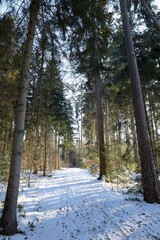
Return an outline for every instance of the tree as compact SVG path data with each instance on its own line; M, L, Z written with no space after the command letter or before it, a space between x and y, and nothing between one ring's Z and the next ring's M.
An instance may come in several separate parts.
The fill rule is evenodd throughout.
M105 58L104 53L108 47L108 43L106 40L110 34L110 30L109 26L111 18L111 15L107 12L106 7L107 0L103 0L101 1L71 1L71 30L72 34L68 37L70 48L70 58L75 67L77 72L84 75L88 79L94 82L95 97L95 101L97 113L96 124L97 128L98 144L99 150L100 170L100 174L99 179L101 179L103 175L106 175L106 161L105 157L104 136L103 117L102 108L101 85L101 69Z
M153 22L157 30L160 32L160 24L157 19L156 17L150 8L147 4L145 0L140 0L141 4L143 7L146 13L150 18Z
M1 17L0 18L0 94L0 151L0 175L1 180L5 180L8 178L9 170L9 161L11 152L10 150L12 142L12 122L14 117L17 92L17 79L19 76L19 65L21 58L20 56L17 62L16 59L16 51L18 47L17 40L17 35L15 38L15 22L12 16L8 13Z
M85 147L84 156L85 160L85 164L86 164L89 166L96 165L98 166L99 165L98 152L98 146L96 121L96 110L95 101L94 86L94 82L88 80L84 85L83 90L83 106L82 104L83 120L82 124L83 128L84 136L86 140Z
M99 64L98 55L99 55L98 52L97 37L95 31L94 32L93 36L94 46L94 78L95 84L96 102L96 108L97 122L98 140L99 151L100 165L100 174L98 179L101 180L103 175L106 176L106 159L105 155L104 136L104 124L103 120L102 103L102 92L101 88L100 71L98 65Z
M126 0L120 0L120 4L122 16L123 25L125 41L127 55L131 82L132 91L132 95L134 111L136 123L138 142L140 158L141 163L142 183L143 190L144 200L149 203L159 203L159 194L158 190L157 179L155 170L154 161L151 145L145 113L143 100L140 80L138 68L134 48L130 27L128 16Z
M26 106L28 87L30 67L30 63L31 59L33 42L36 22L37 16L40 6L40 0L31 0L30 11L30 18L28 27L28 31L23 59L23 60L20 85L18 98L16 118L15 125L13 141L12 154L11 161L9 178L7 190L4 207L2 216L1 221L1 225L6 235L11 235L17 233L17 218L16 211L18 195L19 181L20 177L21 161L23 141L24 131L25 118L26 110Z
M128 0L129 5L131 8L131 3L135 4L134 5L135 10L136 9L138 5L139 7L140 5L142 14L149 18L154 26L158 31L159 33L160 31L160 24L154 12L153 12L151 7L150 4L153 1L151 0Z

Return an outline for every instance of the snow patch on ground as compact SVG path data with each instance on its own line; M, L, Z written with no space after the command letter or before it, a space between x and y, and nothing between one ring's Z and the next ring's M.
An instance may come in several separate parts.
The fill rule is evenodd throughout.
M99 181L86 170L74 168L64 169L55 172L55 175L51 177L42 177L32 176L30 189L27 187L27 183L23 178L21 181L18 203L24 207L18 213L18 228L25 233L8 237L4 236L0 236L0 240L26 240L85 240L129 240L151 240L153 239L160 240L160 206L157 204L148 204L143 201L142 198L134 195L126 195L117 190L112 190L111 184L107 184L102 181ZM4 200L5 195L4 191L0 191L0 201Z

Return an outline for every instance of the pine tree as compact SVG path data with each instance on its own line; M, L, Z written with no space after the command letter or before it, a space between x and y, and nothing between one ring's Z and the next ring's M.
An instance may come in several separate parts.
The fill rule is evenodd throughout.
M30 19L28 27L28 31L23 60L21 78L18 100L16 119L15 126L13 141L12 153L10 171L8 185L3 212L1 220L1 225L3 229L5 234L8 235L15 234L17 231L17 219L16 212L18 193L20 174L21 162L22 150L24 131L25 118L28 87L30 64L34 35L37 16L40 6L40 1L32 0L30 7Z
M128 60L129 69L131 81L133 101L134 111L136 122L137 133L140 158L141 163L142 183L143 190L144 200L149 203L155 203L153 202L159 203L159 195L156 175L153 156L150 139L148 131L148 127L147 125L145 111L144 107L141 87L139 74L133 43L127 11L127 7L126 0L120 0L121 11L122 13L123 26L125 39L126 49Z
M106 175L106 161L105 157L104 136L104 128L102 108L101 83L101 71L102 63L104 59L104 52L107 48L107 41L110 30L106 22L106 18L109 24L111 17L107 12L106 8L105 8L107 1L71 1L71 10L72 14L71 19L71 30L72 34L68 38L70 45L70 57L75 67L77 72L84 74L87 78L90 74L90 80L94 82L95 95L95 99L97 112L97 131L99 151L100 165L100 174L99 179L101 179L103 175Z
M152 10L148 3L152 2L151 1L141 0L133 0L133 2L135 6L135 8L137 7L138 3L140 3L141 7L142 10L141 10L146 16L150 18L155 27L158 31L159 33L160 31L160 24L155 14Z

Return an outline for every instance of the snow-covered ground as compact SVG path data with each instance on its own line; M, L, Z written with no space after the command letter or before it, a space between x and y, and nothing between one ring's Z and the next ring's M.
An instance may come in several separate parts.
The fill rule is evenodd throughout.
M121 192L116 190L112 191L109 184L104 186L104 182L96 180L87 170L73 168L71 169L63 169L59 171L56 171L54 177L32 177L30 189L27 187L27 183L22 179L21 182L19 197L18 201L19 203L18 221L18 226L24 233L8 237L4 236L0 236L0 240L4 239L17 240L23 240L25 239L32 240L109 240L107 239L116 240L120 239L123 240L127 239L134 240L150 240L155 239L160 240L160 206L157 204L146 204L140 197L122 194ZM1 202L4 198L4 192L2 192L0 196Z

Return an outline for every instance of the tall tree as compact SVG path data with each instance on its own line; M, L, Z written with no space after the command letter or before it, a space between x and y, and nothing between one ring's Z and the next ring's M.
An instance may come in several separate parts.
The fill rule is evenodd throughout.
M15 31L18 29L15 29L15 22L12 16L8 13L1 17L0 18L0 94L0 151L0 179L7 179L9 171L9 161L11 152L10 150L12 142L12 123L15 110L15 106L17 94L17 80L19 76L19 65L20 61L16 61L16 53L18 48L17 43L19 39L15 35ZM20 56L18 60L21 60Z
M126 49L128 60L129 69L131 81L132 93L134 111L136 123L138 142L140 158L141 163L142 183L143 190L144 200L149 203L158 203L160 202L156 175L153 156L148 129L146 118L143 101L141 86L139 74L135 52L131 33L128 15L127 8L126 0L120 0L120 4L122 16L123 25L125 40Z
M156 28L159 33L160 31L160 24L157 17L158 15L158 13L156 17L156 15L153 11L150 2L151 4L152 0L129 0L127 1L129 6L131 7L133 5L130 3L133 3L135 9L137 9L138 6L140 6L140 10L144 16L150 19L152 23L152 25Z
M16 211L18 195L19 181L20 177L21 161L23 141L24 131L25 118L26 110L26 105L28 89L29 76L33 42L35 30L36 21L40 6L41 1L37 0L31 0L30 11L30 18L28 28L28 32L25 47L25 52L24 52L22 68L20 85L19 92L16 117L14 134L13 141L12 154L11 161L9 178L7 190L4 207L2 216L1 221L1 225L3 229L5 234L9 235L17 233L17 218Z
M106 6L107 0L95 1L72 1L71 7L72 11L72 23L71 28L72 34L69 38L70 46L70 58L73 62L77 72L84 74L87 79L94 82L95 97L95 101L97 113L96 121L99 151L100 167L100 174L99 179L101 179L103 175L106 175L106 164L105 153L104 140L103 117L102 108L101 85L101 73L102 63L104 60L104 51L107 49L108 45L106 41L110 32L109 24L111 17L106 10Z
M152 11L151 9L145 0L140 0L141 4L144 9L146 13L152 21L154 24L154 25L159 32L160 32L160 22L159 24L158 20L155 15Z
M96 106L97 122L98 140L99 151L100 165L100 174L98 179L100 179L101 180L103 175L106 176L106 159L105 155L104 136L104 124L103 120L102 103L102 92L101 87L100 70L98 64L99 66L99 61L98 44L97 40L98 41L97 37L96 28L94 28L92 29L93 33L94 51L94 73L93 75L95 83L96 102ZM97 25L97 21L96 17L93 13L95 12L93 8L93 12L92 13L94 17L93 16L93 21L95 26Z

